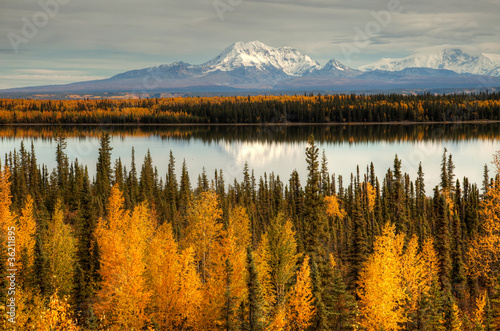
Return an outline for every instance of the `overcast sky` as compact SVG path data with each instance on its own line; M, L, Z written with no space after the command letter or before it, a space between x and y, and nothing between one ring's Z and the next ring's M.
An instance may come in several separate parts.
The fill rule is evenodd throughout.
M500 53L500 0L230 0L2 0L0 14L0 88L66 83L108 77L121 72L181 60L194 64L206 62L234 42L258 40L270 46L292 46L323 64L333 57L353 68L372 62L382 57L402 57L417 52L452 46L461 48L472 53Z

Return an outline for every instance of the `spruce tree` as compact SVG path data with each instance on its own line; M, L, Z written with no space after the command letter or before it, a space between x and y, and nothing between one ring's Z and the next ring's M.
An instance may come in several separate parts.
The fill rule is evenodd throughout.
M182 165L180 182L179 201L179 210L183 215L185 214L191 198L191 185L188 172L187 165L185 160L184 158Z
M448 172L447 155L447 150L445 147L444 150L442 157L441 168L441 180L440 184L442 189L446 191L449 187L448 176L449 176Z
M451 246L450 239L450 234L449 209L444 196L440 194L436 186L434 198L435 211L434 216L436 220L436 248L439 258L441 267L440 274L440 280L444 293L448 294L451 290L451 277L452 265L450 253Z
M110 145L111 138L109 133L105 131L102 135L100 139L100 144L98 160L96 167L96 179L94 188L96 197L98 198L99 204L99 214L102 216L105 210L105 204L107 203L108 199L111 189L111 184L113 180L113 171L112 167L111 154L112 148Z
M154 171L152 157L148 148L142 167L140 176L139 187L139 193L140 201L146 201L150 203L154 201L156 184Z
M128 209L132 209L138 202L139 196L139 188L138 175L135 160L135 152L134 147L132 147L131 156L131 169L127 177L127 179L126 184L130 202L130 205L126 205Z
M67 155L64 153L67 147L67 143L64 135L60 127L56 132L56 138L55 136L56 146L56 151L57 173L57 179L58 195L62 198L66 198L68 182L69 170L69 163Z
M341 331L344 330L351 330L355 324L358 312L357 305L353 295L348 290L341 272L340 268L331 264L328 272L327 283L325 287L327 290L324 294L324 301L327 302L328 320L329 330Z
M321 178L319 170L319 151L315 143L314 136L310 135L308 142L308 146L306 149L306 158L308 174L305 190L304 203L303 225L305 230L304 247L306 252L312 255L313 261L317 261L326 256L326 246L329 242L328 231L328 226L326 216L323 210L323 201L320 192L321 183L320 182Z
M328 171L328 159L327 161L325 150L323 150L321 165L321 193L323 196L330 195L330 179Z
M247 264L248 276L247 280L248 294L248 330L253 331L260 331L264 330L263 321L263 314L262 310L263 300L261 286L259 282L258 276L258 272L255 264L253 254L249 246L247 249Z
M465 264L463 260L464 251L463 253L462 225L458 215L454 215L452 219L452 234L453 241L451 255L452 263L452 267L451 274L453 294L459 301L464 299L466 295L466 287Z
M328 315L327 309L323 300L323 294L324 290L322 282L322 278L319 271L318 266L314 260L312 263L311 270L312 288L316 310L316 313L313 320L311 326L310 324L309 330L314 331L319 330L317 331L329 330Z

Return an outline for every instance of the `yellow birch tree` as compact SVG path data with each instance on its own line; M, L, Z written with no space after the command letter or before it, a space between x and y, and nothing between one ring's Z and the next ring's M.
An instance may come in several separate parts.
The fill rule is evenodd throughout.
M60 199L58 200L50 222L48 232L44 242L48 258L49 267L49 271L52 278L52 289L57 291L61 297L70 295L73 288L73 281L76 258L76 241L72 233L71 225L64 223L64 215Z
M402 285L401 254L403 250L404 236L395 234L395 225L387 224L384 228L381 236L377 237L374 244L374 252L365 263L360 275L358 294L360 298L360 309L361 315L360 325L368 331L385 330L399 330L402 324L407 321L405 310L403 303L408 299L408 295Z
M289 330L299 331L306 330L310 325L314 316L315 312L314 300L312 292L312 288L309 263L309 258L307 255L297 273L297 281L293 288L287 301L287 322Z
M194 252L192 248L188 248L183 252L179 252L178 246L174 239L170 223L164 223L157 231L150 244L148 263L148 270L149 284L152 294L150 300L153 313L153 317L160 327L166 330L187 329L192 329L196 327L200 307L202 298L201 293L201 283L197 274L194 259Z
M132 214L124 210L124 199L117 185L112 188L109 199L107 220L99 219L96 231L96 238L100 253L100 272L102 279L101 288L97 295L97 300L93 307L97 314L104 322L117 328L138 330L143 327L147 319L145 311L150 294L146 286L146 255L151 233L152 224L147 206L143 204L136 207Z

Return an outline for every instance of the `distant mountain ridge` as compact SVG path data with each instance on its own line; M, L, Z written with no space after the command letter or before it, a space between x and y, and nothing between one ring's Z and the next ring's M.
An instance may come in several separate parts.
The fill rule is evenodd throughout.
M482 75L500 77L500 55L492 54L481 54L478 56L468 54L459 49L443 49L442 51L434 53L417 53L404 58L394 59L385 58L370 64L362 66L358 69L365 71L381 70L388 71L399 71L408 68L418 67L436 69L442 69L451 70L460 74L467 74Z
M427 87L438 88L485 88L493 86L500 86L500 55L485 54L474 56L457 49L447 49L434 54L418 54L400 59L383 59L372 64L360 67L361 70L351 68L332 58L323 66L309 56L291 47L271 47L259 41L247 42L236 42L225 49L217 56L203 64L193 65L182 61L124 72L107 79L60 85L39 86L4 90L0 90L0 94L59 93L122 93L145 96L174 91L207 91L214 92L232 91L236 94L246 91L289 91L320 90L349 92L354 91L396 89L423 89Z

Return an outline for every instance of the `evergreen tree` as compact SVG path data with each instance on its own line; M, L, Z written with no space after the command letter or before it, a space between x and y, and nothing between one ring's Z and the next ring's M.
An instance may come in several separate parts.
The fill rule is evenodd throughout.
M316 330L321 331L325 330L329 330L328 312L322 297L324 292L324 289L322 284L322 280L317 264L313 260L311 269L312 289L313 292L316 311L316 313L309 328L310 331Z
M329 241L328 230L328 226L325 214L323 210L323 201L320 195L321 177L319 170L319 152L312 134L308 141L308 146L306 149L306 157L308 174L305 188L304 205L303 226L306 234L304 244L305 251L313 256L313 261L318 261L322 257L326 257L326 251Z
M169 219L173 219L177 211L177 209L178 191L177 193L178 187L177 180L175 172L175 159L173 155L172 151L170 151L169 158L165 189L166 193L166 199L168 214Z
M436 220L436 248L440 261L441 269L440 278L440 282L444 292L447 294L451 289L451 276L452 266L450 254L451 244L450 245L449 214L449 209L445 197L439 193L436 186L434 194L435 211L434 216Z
M323 196L328 195L330 195L330 179L328 171L328 159L327 161L325 150L323 150L321 165L321 193Z
M259 331L264 330L263 324L262 299L263 301L261 287L258 276L258 272L254 261L253 254L249 246L247 249L247 260L248 278L247 282L248 292L248 330L253 331Z
M442 157L441 168L441 184L440 182L441 187L443 190L447 190L449 188L449 184L448 180L449 176L448 170L447 155L447 150L445 147L444 150Z
M454 191L453 185L454 181L454 172L455 166L452 159L452 155L450 154L448 158L447 167L447 179L448 187L450 191L450 193L453 193Z
M142 167L140 176L139 187L139 193L140 201L146 201L150 203L154 202L156 187L155 172L153 166L153 161L149 150L148 148Z
M139 186L138 177L135 160L135 152L134 147L132 147L131 158L131 169L127 177L127 179L126 184L129 197L130 201L128 205L127 206L129 209L136 205L138 201L139 197Z
M185 160L184 158L182 166L180 182L179 201L179 209L182 214L185 214L187 207L188 207L191 195L191 185L188 172L187 165Z
M490 184L489 173L489 171L487 166L485 163L484 167L483 176L482 187L483 195L484 195L488 192Z
M56 151L57 173L57 185L59 193L60 198L65 198L65 196L68 192L67 191L69 171L69 162L65 151L67 147L67 143L60 127L56 132Z
M113 171L112 167L111 154L112 148L110 145L111 138L109 133L105 131L102 135L100 139L100 144L98 160L96 167L96 178L94 187L95 193L98 199L99 203L99 215L103 215L105 209L105 205L108 199L110 192L111 188L111 184L113 180Z
M339 331L352 329L356 322L356 318L358 314L357 304L352 294L348 290L343 278L342 273L333 256L331 256L328 271L328 276L323 278L327 279L325 286L326 291L323 294L324 300L327 304L329 330Z

